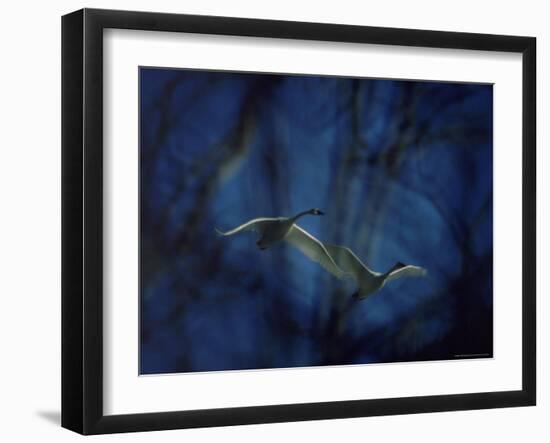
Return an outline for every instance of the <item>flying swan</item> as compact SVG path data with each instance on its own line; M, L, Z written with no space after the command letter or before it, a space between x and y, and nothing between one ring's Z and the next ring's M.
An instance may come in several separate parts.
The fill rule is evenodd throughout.
M363 299L367 297L384 286L386 282L403 277L422 277L428 273L424 268L416 266L403 264L399 262L393 266L390 270L385 273L381 273L370 270L349 248L341 246L325 244L325 248L341 270L350 275L357 281L358 289L353 295L354 298Z
M335 262L323 244L317 239L302 228L295 224L298 219L306 215L325 215L322 211L316 208L313 208L299 213L292 217L262 218L253 219L231 230L225 232L215 229L221 236L230 236L238 233L242 231L256 231L259 235L256 244L262 250L266 249L277 242L286 241L295 247L312 260L318 263L325 269L338 278L343 278L345 274Z

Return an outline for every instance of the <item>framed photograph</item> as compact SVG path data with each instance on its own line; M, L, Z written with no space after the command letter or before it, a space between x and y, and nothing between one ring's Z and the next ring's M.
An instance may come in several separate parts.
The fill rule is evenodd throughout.
M83 434L92 434L536 405L536 277L535 38L251 19L83 9L62 17L62 253L62 426Z

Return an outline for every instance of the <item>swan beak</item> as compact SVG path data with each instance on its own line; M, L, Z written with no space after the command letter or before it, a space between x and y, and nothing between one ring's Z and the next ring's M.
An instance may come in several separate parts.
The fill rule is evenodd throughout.
M319 210L317 211L317 215L325 215L325 213Z

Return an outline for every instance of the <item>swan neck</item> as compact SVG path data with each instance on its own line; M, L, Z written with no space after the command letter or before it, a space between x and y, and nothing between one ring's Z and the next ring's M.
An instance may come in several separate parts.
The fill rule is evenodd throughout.
M393 272L403 267L404 265L400 263L397 263L385 273L381 275L384 277L384 280L388 278L392 272Z
M297 221L300 218L306 215L311 214L311 210L308 210L301 212L297 214L293 217L292 216L291 220L293 223Z

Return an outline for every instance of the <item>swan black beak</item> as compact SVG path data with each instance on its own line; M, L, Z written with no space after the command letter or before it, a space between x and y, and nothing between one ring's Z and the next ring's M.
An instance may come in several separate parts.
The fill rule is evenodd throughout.
M319 210L317 211L317 215L325 215L325 213Z

